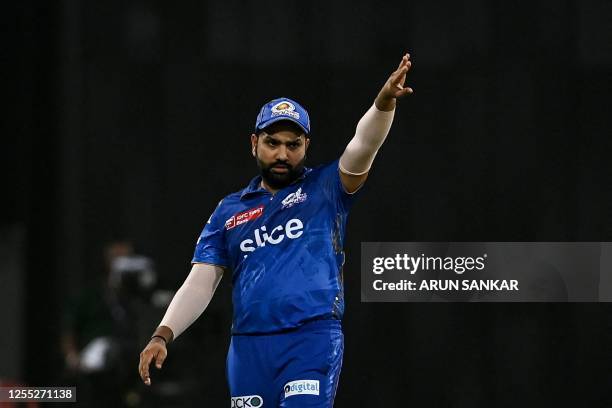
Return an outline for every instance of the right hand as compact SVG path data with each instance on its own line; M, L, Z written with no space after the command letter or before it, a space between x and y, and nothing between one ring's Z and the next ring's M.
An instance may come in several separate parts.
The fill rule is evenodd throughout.
M154 358L157 369L161 369L164 361L167 356L167 350L165 341L157 337L153 337L140 354L139 373L143 382L147 385L151 385L151 381L149 373L149 366Z
M375 100L376 107L380 110L385 111L390 111L395 108L396 100L397 99L413 93L413 89L410 87L404 87L407 73L410 69L412 64L410 60L410 54L406 53L403 57L397 69L389 77L377 96Z

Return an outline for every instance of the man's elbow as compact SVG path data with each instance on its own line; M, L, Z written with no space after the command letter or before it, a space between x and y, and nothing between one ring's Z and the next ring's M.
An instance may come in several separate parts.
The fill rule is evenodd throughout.
M339 169L340 179L344 188L345 192L349 194L352 194L356 192L362 187L366 180L368 176L369 172L366 172L363 174L356 175L348 174Z

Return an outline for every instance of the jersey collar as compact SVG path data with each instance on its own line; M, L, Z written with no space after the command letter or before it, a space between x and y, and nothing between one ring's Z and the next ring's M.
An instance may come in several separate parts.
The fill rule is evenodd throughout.
M262 176L258 175L251 180L247 186L242 192L240 196L240 200L254 196L262 194L270 194L270 192L262 187L261 186ZM288 186L284 188L286 188L297 183L302 181L312 170L311 168L305 167L301 175Z

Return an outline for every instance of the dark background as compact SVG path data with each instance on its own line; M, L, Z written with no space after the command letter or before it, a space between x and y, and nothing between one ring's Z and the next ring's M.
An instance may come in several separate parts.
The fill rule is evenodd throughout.
M99 267L105 242L128 236L142 253L154 258L163 288L176 289L186 276L197 236L220 198L243 187L256 173L248 139L260 105L280 95L295 98L309 110L313 129L308 165L316 165L337 158L353 134L353 128L405 51L412 54L413 67L407 81L416 93L400 102L391 133L377 158L363 194L351 213L347 234L345 356L336 407L374 407L399 406L469 407L562 406L601 407L610 406L612 307L608 304L360 304L359 253L360 241L612 241L609 100L612 58L610 1L545 1L511 2L476 0L457 2L321 2L163 1L39 2L28 0L6 4L3 64L7 68L1 168L4 190L0 232L23 237L19 252L23 284L19 380L36 385L57 384L62 363L58 342L58 326L65 298L78 293ZM225 278L206 314L183 336L200 384L199 404L224 407L229 400L223 371L230 324L230 279ZM125 363L137 377L138 354ZM6 322L18 315L3 309Z

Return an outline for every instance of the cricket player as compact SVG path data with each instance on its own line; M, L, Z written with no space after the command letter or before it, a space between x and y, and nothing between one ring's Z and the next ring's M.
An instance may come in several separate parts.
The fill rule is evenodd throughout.
M311 126L307 111L297 102L288 98L274 99L262 107L256 120L254 133L250 135L251 151L261 172L245 188L222 199L205 226L197 242L191 271L171 302L159 326L140 355L139 373L145 384L151 385L149 366L153 359L160 370L167 355L167 346L192 324L203 312L209 303L224 271L232 270L233 298L232 336L227 358L227 373L232 407L332 407L338 384L344 347L341 320L344 310L344 298L342 268L344 261L343 244L348 213L392 124L397 99L414 92L403 84L412 64L407 53L383 86L372 105L359 122L354 136L339 159L317 168L304 167L305 157L310 141Z

